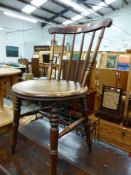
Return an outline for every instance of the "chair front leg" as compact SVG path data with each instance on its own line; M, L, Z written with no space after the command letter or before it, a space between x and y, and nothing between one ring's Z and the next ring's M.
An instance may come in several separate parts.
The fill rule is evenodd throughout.
M15 153L15 149L17 141L17 136L19 124L20 113L21 109L21 100L17 98L15 99L14 114L12 129L12 133L11 148L11 153L14 154Z
M90 125L87 111L87 106L86 97L82 97L80 100L81 102L82 116L85 118L84 123L84 129L86 136L86 140L90 153L92 150L92 142L90 129Z
M50 120L51 127L50 130L50 175L57 175L57 163L58 147L58 138L59 134L58 123L59 123L58 116L58 109L56 104L52 106Z

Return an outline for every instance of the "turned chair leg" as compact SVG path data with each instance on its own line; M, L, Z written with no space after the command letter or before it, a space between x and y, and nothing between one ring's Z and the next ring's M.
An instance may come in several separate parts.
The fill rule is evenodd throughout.
M81 102L82 116L85 118L84 123L84 129L86 136L86 140L90 153L92 150L92 142L91 135L90 131L89 120L87 112L87 106L86 97L82 97L80 100Z
M57 154L58 150L58 139L59 133L58 122L59 124L58 117L58 109L56 105L53 105L51 111L50 122L51 126L50 131L50 175L57 175L57 158L58 152Z
M15 102L14 111L14 116L12 128L12 133L11 148L11 153L14 154L15 153L15 149L17 141L17 136L19 124L20 111L21 105L21 100L17 98L16 98Z

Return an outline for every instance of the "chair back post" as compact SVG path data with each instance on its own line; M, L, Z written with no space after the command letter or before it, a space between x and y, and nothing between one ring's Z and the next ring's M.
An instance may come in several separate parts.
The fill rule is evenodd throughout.
M53 34L53 37L51 45L51 51L49 63L48 72L48 79L51 79L52 71L53 62L54 54L54 50L55 38L55 34Z
M83 33L81 41L80 49L77 63L76 68L74 79L75 82L79 81L78 80L78 76L80 65L81 58L83 46L84 43L85 33Z
M67 80L69 80L70 76L71 69L72 57L73 59L74 46L76 34L73 34L72 42L71 47L71 52L69 58L68 68L67 73Z
M62 64L64 51L65 37L66 35L64 33L63 38L62 45L60 57L58 71L58 78L56 79L60 80L62 67Z
M89 63L86 68L86 71L83 77L82 85L85 85L83 86L87 85L87 83L89 79L90 74L96 59L97 54L100 46L100 44L104 35L105 27L103 27L103 29L101 31L100 35L99 35L97 43L94 51L92 57L90 57Z
M58 71L58 80L60 80L61 71L63 58L63 54L65 39L65 35L68 34L73 35L71 47L71 51L70 53L66 77L67 77L66 80L69 80L70 78L71 70L71 66L73 55L74 50L75 38L77 34L83 34L81 42L80 47L78 58L78 62L77 62L73 77L75 82L79 81L83 86L87 85L91 71L95 62L96 57L102 40L104 33L106 27L110 27L112 24L112 19L108 18L90 24L86 24L78 26L57 27L53 27L49 29L49 33L54 35L55 34L64 34L63 40L62 43L62 53L60 59L60 63ZM81 74L79 77L80 68L80 64L81 58L84 42L85 34L87 33L91 33L91 32L93 33L88 48L84 64L82 70ZM94 41L96 31L100 31L101 29L101 31L96 44L95 49L92 56L91 57L91 52ZM52 59L50 60L53 60L53 52L52 55ZM50 77L51 79L51 76Z
M80 83L82 83L84 75L85 75L86 69L90 59L90 55L93 43L95 35L95 30L92 35L92 37L88 48L85 60L82 71L80 79Z

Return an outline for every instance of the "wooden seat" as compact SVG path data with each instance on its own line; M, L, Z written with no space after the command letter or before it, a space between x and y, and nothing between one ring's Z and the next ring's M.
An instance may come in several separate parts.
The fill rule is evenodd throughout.
M63 80L59 81L55 80L44 80L44 83L43 80L31 80L27 82L22 82L15 85L12 89L16 94L17 92L17 96L21 97L25 96L23 97L27 98L25 97L30 98L30 97L33 99L40 98L44 98L49 101L52 100L57 100L59 97L59 100L63 100L63 97L65 101L65 99L72 98L72 96L76 97L77 98L82 95L85 95L87 92L87 86L83 86L76 82ZM44 92L43 90L44 88Z
M90 74L96 58L100 44L102 40L104 33L106 27L110 27L112 23L112 20L108 18L103 20L92 23L89 25L78 26L64 27L54 27L49 29L49 33L53 35L53 41L55 41L57 34L63 35L61 51L58 70L58 75L56 80L51 80L52 76L53 61L54 55L54 42L52 41L50 63L48 70L48 80L32 80L24 82L19 83L13 86L12 90L16 98L16 101L14 111L13 132L11 149L13 154L15 153L15 149L16 145L20 114L21 105L21 101L27 99L39 101L48 101L52 103L51 108L49 112L50 126L51 124L50 131L50 175L57 175L57 161L58 143L58 139L60 138L78 126L78 125L83 124L85 130L86 136L86 140L90 151L91 149L91 140L89 127L89 123L87 114L86 95L88 91L87 84L88 83ZM82 113L81 117L76 121L75 121L65 128L59 133L59 107L58 103L65 101L70 100L76 99L77 97L80 101L81 109ZM70 54L68 66L67 76L66 80L61 80L62 68L63 57L65 45L66 34L72 35L71 53ZM74 74L74 81L70 81L71 66L73 55L75 40L76 36L82 33L81 42L76 44L82 43L80 45L79 56ZM86 33L89 33L89 36L91 36L89 44L87 44L87 52L82 71L81 72L79 67ZM96 36L97 42L94 42L95 35L98 30L97 38ZM92 46L93 47L95 48L92 57L91 54ZM80 72L80 78L78 76ZM95 47L94 47L94 43L95 43Z

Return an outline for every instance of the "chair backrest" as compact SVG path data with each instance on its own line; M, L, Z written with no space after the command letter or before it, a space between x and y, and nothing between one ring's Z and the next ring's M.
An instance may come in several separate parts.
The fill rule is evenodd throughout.
M29 72L29 68L28 65L29 67L28 59L24 58L20 58L19 60L18 58L18 63L25 65L25 69L26 67L25 72L28 73Z
M96 57L103 37L104 33L106 27L110 27L112 24L112 19L108 18L103 20L102 20L88 24L84 25L75 26L57 27L53 27L48 30L50 34L53 34L53 40L51 41L55 41L56 39L56 34L63 34L62 42L61 53L59 63L58 71L58 75L57 79L60 80L62 68L63 57L65 42L66 35L73 35L72 37L72 41L69 59L67 74L67 79L68 81L70 76L71 70L71 66L73 57L74 47L76 37L78 34L82 34L82 35L79 52L78 57L78 59L75 72L74 73L74 81L77 82L78 80L78 76L80 67L80 63L82 55L83 47L86 33L89 33L89 35L92 33L90 41L90 43L87 43L88 47L81 74L79 82L83 85L86 85L89 79L90 74L92 69L95 62ZM51 51L50 65L49 69L49 73L48 78L51 79L52 69L54 54L54 42L52 42ZM97 42L95 42L95 48L92 55L91 53L95 38L97 38ZM96 31L100 31L100 35L95 37Z

